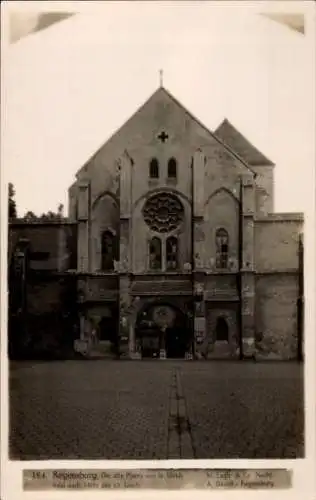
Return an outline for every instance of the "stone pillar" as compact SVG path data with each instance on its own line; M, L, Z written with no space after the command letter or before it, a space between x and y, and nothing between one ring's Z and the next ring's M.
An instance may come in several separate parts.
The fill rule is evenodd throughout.
M120 317L119 326L120 324L119 333L119 343L120 347L123 347L121 341L122 337L128 337L128 353L130 350L130 301L129 278L126 272L120 275L119 280L119 319Z
M243 176L243 189L242 200L243 208L242 206L243 224L243 269L250 271L254 271L254 226L255 204L255 191L254 180L252 175Z
M131 214L132 210L132 198L131 194L132 190L132 169L133 165L132 160L126 152L120 157L119 164L120 162L120 209L121 217L125 218L129 218Z
M78 260L77 269L82 272L89 272L89 214L90 192L90 188L89 183L82 183L79 185L78 200Z
M195 297L194 304L194 353L190 352L188 353L189 357L196 353L198 349L197 342L199 337L205 338L205 312L204 289L204 284L202 280L197 278L194 285L194 293Z
M132 320L130 321L129 322L129 351L130 355L133 355L135 353L136 349L135 327L135 322Z
M193 199L193 247L193 285L194 291L192 299L193 301L193 321L194 337L192 345L186 355L187 360L192 358L196 351L196 340L198 336L204 335L205 329L204 294L204 283L205 253L204 213L204 202L205 166L206 162L204 153L199 149L194 153L193 164L193 173L192 177L193 187L192 191Z
M68 257L66 239L66 231L65 226L61 225L58 229L58 249L57 264L57 268L59 272L61 272L67 269L68 265Z
M253 356L255 352L255 304L254 281L254 277L253 273L244 273L242 277L242 311L241 309L242 317L242 330L243 354L245 358Z
M160 359L166 359L166 355L165 340L166 330L164 327L162 330L161 342L160 349L160 356L159 354Z
M204 180L205 170L205 155L199 148L195 153L193 159L193 180L194 186L193 184L194 207L194 215L198 217L203 217L204 213L204 186L205 178Z
M132 244L132 233L131 229L132 213L132 172L133 162L126 151L119 158L120 168L119 194L120 200L120 255L119 272L120 276L119 280L120 294L120 337L124 336L128 336L128 355L132 357L135 351L134 316L134 307L133 300L130 294L130 273L132 270L132 254L131 250Z
M193 230L194 252L193 250L194 258L194 270L203 270L205 265L205 245L204 222L204 185L205 181L204 177L205 173L205 155L201 150L197 150L194 155L193 160L192 182L194 183L192 191L193 201L192 199L193 207Z
M79 320L80 328L80 340L85 340L85 318L83 314L81 312Z
M254 248L254 226L255 204L255 188L253 174L243 176L242 184L243 186L243 193L242 200L243 204L242 211L242 218L243 240L241 280L241 315L243 354L245 358L253 356L255 352L255 282L254 273L255 269Z

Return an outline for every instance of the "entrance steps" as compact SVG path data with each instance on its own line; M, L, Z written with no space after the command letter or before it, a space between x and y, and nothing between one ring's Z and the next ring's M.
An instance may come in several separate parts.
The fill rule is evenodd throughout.
M100 341L96 343L91 345L88 355L89 359L111 359L115 358L115 355L111 347L111 343L107 341Z
M75 351L79 352L84 357L87 359L114 359L115 355L111 347L111 343L107 341L98 341L94 343L90 339L75 342Z
M207 355L207 359L232 359L237 358L237 354L236 349L233 349L231 344L225 341L218 341L213 344L211 349L209 349Z

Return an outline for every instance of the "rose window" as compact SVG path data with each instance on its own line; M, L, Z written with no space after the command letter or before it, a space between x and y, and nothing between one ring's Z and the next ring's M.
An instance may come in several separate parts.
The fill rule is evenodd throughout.
M166 233L175 230L183 220L184 210L182 203L176 196L168 193L159 193L149 198L145 204L143 211L144 220L153 232L154 231L160 233Z

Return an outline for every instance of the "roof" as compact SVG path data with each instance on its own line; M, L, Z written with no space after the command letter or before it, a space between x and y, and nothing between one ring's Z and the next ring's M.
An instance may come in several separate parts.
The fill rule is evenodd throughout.
M232 155L237 159L250 171L255 175L257 174L252 170L251 166L244 157L242 157L236 149L232 148L230 144L223 138L216 134L216 132L213 132L207 127L191 112L176 98L167 90L162 86L155 93L161 90L172 100L173 100L175 104L182 108L188 116L200 126L211 136L220 144Z
M115 135L119 133L121 129L137 115L158 93L163 93L166 97L174 102L177 106L181 107L188 116L200 126L232 155L237 159L251 172L255 175L257 174L252 170L251 166L244 157L240 155L238 151L231 146L225 139L213 132L208 128L197 118L177 99L164 87L160 86L132 115L129 119L106 140L90 157L83 165L76 174L78 179L79 173L85 169L85 168L90 162L100 151Z
M272 166L275 164L266 157L257 149L225 118L221 124L216 130L214 134L222 140L229 146L251 166Z

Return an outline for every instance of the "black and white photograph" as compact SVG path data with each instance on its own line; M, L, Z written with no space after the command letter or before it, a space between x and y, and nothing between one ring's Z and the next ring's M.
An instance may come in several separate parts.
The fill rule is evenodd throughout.
M69 10L45 9L45 1L31 11L11 7L9 22L10 42L6 50L5 87L6 124L5 167L7 218L7 312L6 353L8 369L8 452L11 461L82 460L141 460L304 459L307 445L304 369L308 360L306 329L306 213L311 209L314 187L312 183L314 131L311 99L313 84L306 19L298 9L286 15L268 11L242 2L209 2L90 2L101 8L80 10L79 2L68 2Z

